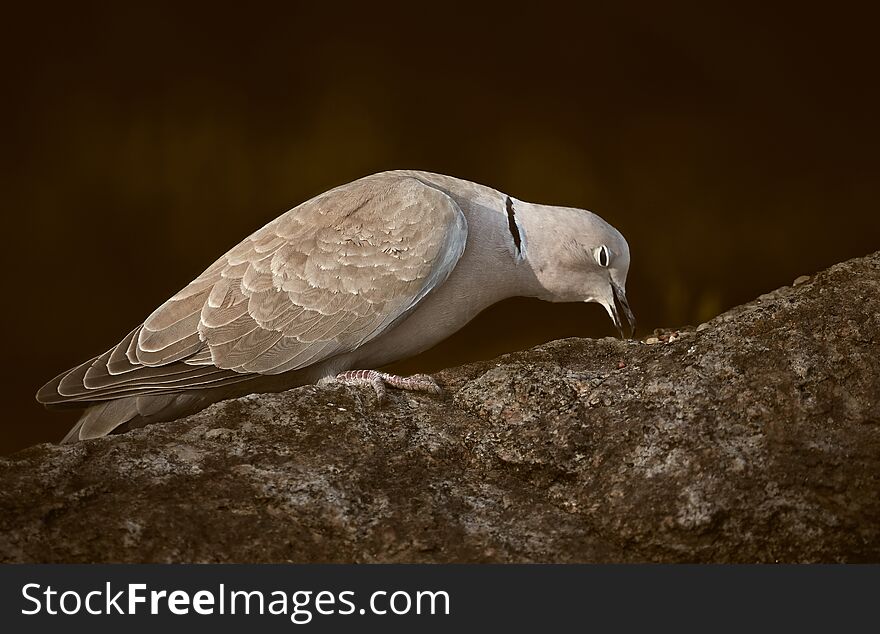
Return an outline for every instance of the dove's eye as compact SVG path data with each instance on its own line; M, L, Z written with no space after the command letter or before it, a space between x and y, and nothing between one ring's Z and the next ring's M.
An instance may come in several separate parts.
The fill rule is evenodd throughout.
M601 245L595 252L595 258L598 264L602 267L607 267L610 262L610 252L606 245Z

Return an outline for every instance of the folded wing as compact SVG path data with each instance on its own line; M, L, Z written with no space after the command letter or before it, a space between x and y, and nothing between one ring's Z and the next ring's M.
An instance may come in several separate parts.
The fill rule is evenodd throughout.
M113 349L57 377L41 389L36 398L46 404L103 400L138 395L217 387L265 375L300 369L354 349L377 337L413 309L422 298L447 278L464 250L467 236L466 220L456 203L444 193L410 176L379 174L336 188L292 209L245 239L160 307Z

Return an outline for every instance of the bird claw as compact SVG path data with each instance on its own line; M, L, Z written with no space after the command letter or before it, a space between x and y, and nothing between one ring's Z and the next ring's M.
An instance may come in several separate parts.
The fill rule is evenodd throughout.
M381 405L385 400L387 394L386 389L386 384L401 390L426 392L434 394L442 394L442 389L430 375L418 374L406 377L372 370L353 370L340 373L332 381L353 386L369 385L374 389L378 401Z

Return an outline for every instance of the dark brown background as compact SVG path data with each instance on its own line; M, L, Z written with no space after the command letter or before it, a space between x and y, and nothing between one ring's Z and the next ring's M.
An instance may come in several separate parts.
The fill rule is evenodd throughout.
M244 4L238 9L180 3L167 5L7 9L3 17L3 139L5 411L0 450L6 452L40 441L57 439L73 421L70 414L45 413L33 400L33 392L54 374L106 349L230 246L284 210L332 186L387 168L420 168L483 182L527 200L592 208L627 235L633 255L628 291L643 332L662 325L696 324L726 308L838 261L880 249L877 60L874 17L835 2L826 13L795 9L673 5L565 7L543 2L525 11L508 4L477 11L467 5L413 3L386 8ZM514 300L495 307L447 343L405 367L428 370L569 335L603 336L613 333L601 307Z

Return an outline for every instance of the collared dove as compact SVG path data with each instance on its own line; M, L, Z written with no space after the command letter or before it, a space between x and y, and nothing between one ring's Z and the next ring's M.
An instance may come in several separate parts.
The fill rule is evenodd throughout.
M279 391L306 384L330 381L372 385L381 400L387 384L397 388L440 392L430 376L399 377L373 370L426 350L451 335L488 306L511 296L527 296L555 302L599 302L623 336L621 311L631 329L635 324L624 293L630 258L627 242L617 230L589 210L530 204L480 184L416 170L378 173L330 190L286 212L238 244L154 312L112 349L56 377L37 392L37 400L48 406L74 405L87 408L63 442L77 441L188 415L217 401L256 392Z

